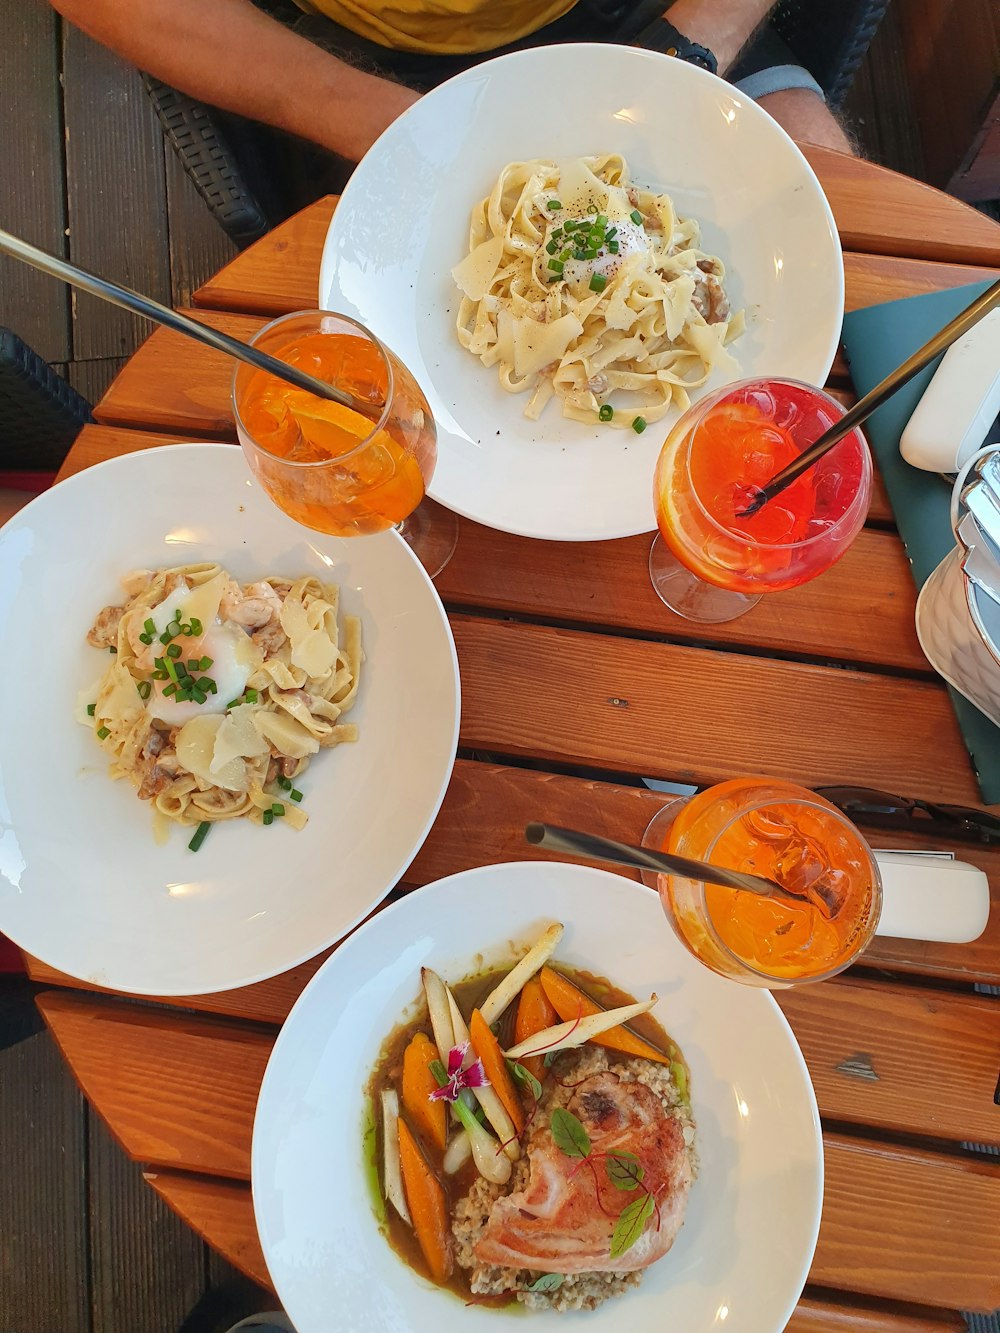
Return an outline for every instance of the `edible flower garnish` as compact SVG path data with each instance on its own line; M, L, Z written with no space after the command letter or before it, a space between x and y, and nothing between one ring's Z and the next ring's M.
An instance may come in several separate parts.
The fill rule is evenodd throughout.
M466 1068L462 1067L469 1048L469 1042L451 1048L448 1054L447 1069L447 1081L429 1094L429 1100L445 1100L451 1103L457 1102L462 1090L489 1086L481 1060L476 1060Z

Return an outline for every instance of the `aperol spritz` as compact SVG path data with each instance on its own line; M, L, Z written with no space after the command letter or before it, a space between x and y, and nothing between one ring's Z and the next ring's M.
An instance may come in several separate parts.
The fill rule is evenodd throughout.
M786 891L770 897L671 875L655 877L665 911L679 937L695 956L721 974L751 984L778 988L831 975L845 968L870 941L879 920L882 890L878 866L864 837L838 809L809 790L777 779L747 778L726 781L685 801L673 802L653 820L643 844L773 880Z
M668 606L690 619L722 621L743 613L764 593L791 589L828 569L843 553L865 521L873 472L868 448L859 430L852 433L790 486L751 517L740 517L761 486L799 455L844 414L842 406L819 389L790 380L770 379L732 384L697 402L675 425L661 450L654 479L654 502L660 535L650 555L650 574L657 592Z
M436 464L436 428L428 403L412 374L373 334L346 316L325 312L301 312L271 322L253 338L253 345L372 405L370 414L310 394L263 370L240 363L234 375L233 396L238 434L252 471L275 503L295 520L312 529L340 537L364 536L404 525L421 505ZM446 513L437 525L445 550L417 551L433 576L445 563L454 544L454 518Z

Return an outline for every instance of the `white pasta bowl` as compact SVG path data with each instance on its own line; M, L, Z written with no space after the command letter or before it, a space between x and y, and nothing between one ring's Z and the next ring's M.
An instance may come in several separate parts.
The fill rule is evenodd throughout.
M118 458L79 473L37 498L0 530L0 654L7 665L0 697L0 931L52 966L94 984L146 994L196 994L238 987L281 973L339 939L392 888L422 843L449 782L457 744L459 693L457 662L448 622L432 583L397 534L347 540L311 533L279 512L248 473L240 449L227 444L172 445ZM111 781L103 752L74 717L76 696L101 674L102 656L84 638L99 609L124 600L117 580L130 569L174 566L203 560L217 561L243 583L268 575L312 575L341 586L342 612L361 616L365 658L358 698L349 716L360 727L359 741L317 754L300 781L309 822L302 831L238 819L217 824L195 854L187 846L193 830L174 826L163 846L154 841L151 810L127 780Z
M532 862L486 866L428 885L376 916L334 952L303 992L277 1039L264 1079L253 1130L252 1175L255 1215L269 1272L297 1333L436 1333L454 1323L469 1333L540 1326L592 1333L663 1333L664 1328L693 1333L726 1326L748 1333L781 1333L799 1297L816 1244L823 1193L822 1143L815 1095L795 1039L771 994L726 982L693 959L670 931L656 893L617 875L579 866ZM418 996L422 964L452 981L510 958L512 946L527 946L554 919L566 927L555 958L609 979L634 995L662 997L654 1013L688 1060L701 1163L681 1232L669 1252L647 1270L639 1286L591 1311L559 1314L462 1307L451 1292L441 1291L404 1264L379 1231L363 1147L366 1087L382 1043Z
M739 369L715 372L698 395L731 380L772 374L823 385L836 352L843 311L843 269L839 240L830 207L806 159L777 123L737 89L691 64L630 47L580 44L535 49L489 61L428 93L383 134L356 169L333 216L323 253L319 305L358 318L397 353L419 380L438 422L440 459L429 492L436 500L485 525L535 538L569 540L616 538L653 530L652 478L655 460L676 411L639 433L564 419L553 401L536 423L522 415L528 396L506 393L496 373L459 344L455 329L459 295L450 272L468 253L470 210L490 193L503 167L513 161L621 153L636 183L671 195L680 214L700 221L702 249L723 259L732 307L746 310L748 330L731 348Z

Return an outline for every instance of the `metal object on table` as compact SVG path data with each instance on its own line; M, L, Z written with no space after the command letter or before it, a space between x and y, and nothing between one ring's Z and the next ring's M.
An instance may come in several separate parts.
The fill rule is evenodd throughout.
M713 883L735 889L741 889L766 897L777 896L798 901L800 897L789 892L773 880L743 873L701 861L622 843L607 838L534 821L525 827L525 837L530 844L550 850L593 860L600 860L637 869L682 876L695 880Z
M775 475L764 487L757 491L749 505L739 513L740 518L750 517L790 485L859 425L889 398L1000 303L1000 279L980 296L846 412L842 418L794 461Z
M293 366L207 325L202 324L148 297L91 273L0 229L0 251L109 303L115 305L191 338L283 380L322 399L336 402L375 422L381 415L385 404L357 398Z

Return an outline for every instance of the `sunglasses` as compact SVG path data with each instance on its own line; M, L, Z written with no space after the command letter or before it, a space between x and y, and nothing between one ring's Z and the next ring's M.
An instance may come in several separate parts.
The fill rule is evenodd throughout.
M817 793L847 814L858 818L877 827L892 829L904 828L933 831L945 836L968 839L988 843L1000 843L1000 817L987 812L959 806L944 805L896 796L876 790L851 787L825 787L816 789Z

